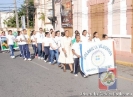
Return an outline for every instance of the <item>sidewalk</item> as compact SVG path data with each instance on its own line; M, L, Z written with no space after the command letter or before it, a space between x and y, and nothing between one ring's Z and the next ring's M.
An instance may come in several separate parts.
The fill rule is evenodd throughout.
M116 64L125 65L125 66L129 66L133 67L133 53L126 52L122 51L116 51Z

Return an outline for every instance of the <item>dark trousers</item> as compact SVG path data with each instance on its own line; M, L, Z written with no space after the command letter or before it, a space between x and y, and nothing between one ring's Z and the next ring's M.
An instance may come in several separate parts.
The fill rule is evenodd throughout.
M34 56L37 56L37 48L35 44L32 44L33 52L34 52Z
M78 69L80 62L79 63L79 58L74 58L74 74L77 74L78 73ZM83 77L84 74L81 70L80 68L80 73Z
M28 44L24 44L26 45L22 45L23 54L23 58L28 58L26 59L30 58L30 53Z
M10 56L14 56L14 48L13 50L14 46L13 45L9 45L10 52Z
M19 45L20 55L21 56L23 56L22 45Z
M44 49L45 55L45 59L46 61L48 57L48 62L50 62L50 46L45 46Z
M39 57L43 57L44 56L44 52L42 50L42 43L37 43L38 56Z

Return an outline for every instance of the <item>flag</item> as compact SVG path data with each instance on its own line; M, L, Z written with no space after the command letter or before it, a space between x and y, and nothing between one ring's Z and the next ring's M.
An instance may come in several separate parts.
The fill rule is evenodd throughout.
M99 89L102 90L113 90L117 89L117 73L116 75L117 71L116 73L116 68L99 68Z

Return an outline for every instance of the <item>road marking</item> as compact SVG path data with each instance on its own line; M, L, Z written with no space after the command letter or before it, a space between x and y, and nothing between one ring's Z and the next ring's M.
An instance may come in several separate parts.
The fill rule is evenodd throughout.
M46 67L35 62L31 61L30 62L39 66L47 70L48 70L50 69Z
M117 77L123 79L133 82L133 79L126 78L121 76L119 76Z

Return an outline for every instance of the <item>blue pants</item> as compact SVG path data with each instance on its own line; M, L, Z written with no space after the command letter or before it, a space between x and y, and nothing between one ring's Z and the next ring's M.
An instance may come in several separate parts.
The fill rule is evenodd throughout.
M10 52L10 56L14 56L14 48L13 50L14 46L13 45L9 45Z
M42 43L37 43L38 56L39 57L43 57L44 56L44 52L42 50Z
M28 44L24 44L26 45L22 45L23 55L23 57L28 59L29 57L30 59L30 55L29 48Z
M34 52L34 56L37 56L37 48L35 44L32 44L32 47Z
M48 57L48 62L50 62L50 46L45 46L44 48L45 56L45 61Z
M22 45L19 45L20 53L22 57L23 55Z
M54 61L54 57L56 57L57 64L59 65L58 59L59 55L58 49L56 50L50 50L50 60L52 65Z

